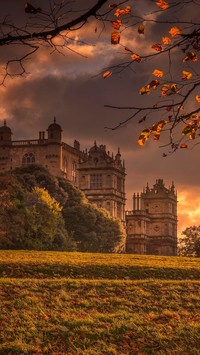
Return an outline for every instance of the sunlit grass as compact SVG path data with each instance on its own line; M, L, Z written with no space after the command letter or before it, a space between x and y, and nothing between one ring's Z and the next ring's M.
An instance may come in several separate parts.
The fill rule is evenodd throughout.
M55 354L102 355L112 354L116 355L133 354L199 354L200 328L200 301L199 263L197 259L124 255L38 252L1 251L0 256L0 269L1 273L0 286L0 354ZM170 270L174 276L170 280L168 276Z

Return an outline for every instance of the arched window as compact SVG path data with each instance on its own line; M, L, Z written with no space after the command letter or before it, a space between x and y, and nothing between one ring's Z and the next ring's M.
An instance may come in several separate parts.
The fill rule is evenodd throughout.
M27 153L23 156L22 161L22 165L28 165L35 164L35 157L33 153Z

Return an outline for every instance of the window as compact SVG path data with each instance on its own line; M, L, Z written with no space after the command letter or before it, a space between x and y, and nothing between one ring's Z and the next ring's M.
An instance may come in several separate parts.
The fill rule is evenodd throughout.
M102 188L102 174L91 174L90 177L90 187L91 189Z
M72 181L75 182L77 181L77 166L76 162L72 162Z
M33 153L27 153L23 156L22 161L22 165L28 165L35 164L35 157Z
M117 178L117 191L121 192L122 190L122 179L118 177Z

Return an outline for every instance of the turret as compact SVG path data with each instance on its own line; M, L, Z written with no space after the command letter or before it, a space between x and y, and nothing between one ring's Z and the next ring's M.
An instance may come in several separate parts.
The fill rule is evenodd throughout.
M6 124L6 120L4 120L4 125L0 127L0 145L10 145L12 140L12 134L11 130Z
M62 135L62 129L60 125L56 123L56 119L54 116L54 122L51 124L49 126L47 130L48 134L48 141L52 142L61 143Z

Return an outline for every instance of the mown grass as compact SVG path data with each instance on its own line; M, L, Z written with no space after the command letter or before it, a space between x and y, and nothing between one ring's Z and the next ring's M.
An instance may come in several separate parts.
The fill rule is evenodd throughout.
M67 253L0 251L0 354L52 354L87 355L164 354L170 354L193 355L200 354L200 284L199 280L200 268L198 259L124 255Z

